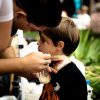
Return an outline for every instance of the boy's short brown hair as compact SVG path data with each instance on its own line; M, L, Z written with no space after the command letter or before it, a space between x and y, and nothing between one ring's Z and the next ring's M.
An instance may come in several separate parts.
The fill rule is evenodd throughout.
M68 57L74 50L75 52L75 50L77 47L79 43L79 38L80 40L79 35L79 30L78 29L72 20L68 17L63 17L60 24L56 27L54 28L49 28L43 31L45 35L49 37L53 42L55 46L57 45L58 41L63 41L65 44L63 50L63 51Z

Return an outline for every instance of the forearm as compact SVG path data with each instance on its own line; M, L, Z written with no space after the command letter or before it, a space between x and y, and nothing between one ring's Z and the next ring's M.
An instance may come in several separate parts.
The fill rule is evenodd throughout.
M16 56L15 52L13 48L14 47L8 47L4 52L0 53L0 58L15 58Z
M22 72L21 67L22 66L21 59L19 58L12 58L14 59L11 58L9 59L0 59L0 74L14 73L19 73L21 70Z

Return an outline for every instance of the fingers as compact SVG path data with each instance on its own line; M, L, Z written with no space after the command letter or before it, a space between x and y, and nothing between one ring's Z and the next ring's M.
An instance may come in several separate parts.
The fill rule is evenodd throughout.
M51 55L49 54L43 54L44 55L43 58L46 59L44 60L51 59Z
M57 72L57 70L53 68L49 67L47 68L48 72L52 72L56 74Z
M22 62L21 65L22 63L22 68L20 69L22 69L26 72L39 72L43 70L48 68L48 66L51 62L51 55L49 54L44 54L41 52L37 52L39 53L35 52L33 53L32 53L24 57L20 58ZM54 72L55 71L51 70L52 71ZM49 70L50 72L50 67Z
M51 62L51 60L45 60L44 65L48 66Z
M38 55L32 56L36 58L36 56L39 58L37 58L41 63L43 65L49 65L51 62L51 55L49 54L43 54L42 52L38 52L37 54Z

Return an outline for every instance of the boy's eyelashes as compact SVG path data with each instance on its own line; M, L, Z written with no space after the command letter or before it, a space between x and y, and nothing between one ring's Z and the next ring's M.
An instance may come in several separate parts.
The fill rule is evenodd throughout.
M40 41L43 42L44 42L44 40L41 36L40 38Z
M40 36L40 39L43 43L45 41L44 37Z

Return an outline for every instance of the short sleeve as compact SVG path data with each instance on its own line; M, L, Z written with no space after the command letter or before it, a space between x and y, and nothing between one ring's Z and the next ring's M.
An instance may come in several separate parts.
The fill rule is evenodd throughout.
M0 0L0 22L3 22L8 21L13 19L13 1L11 0Z

